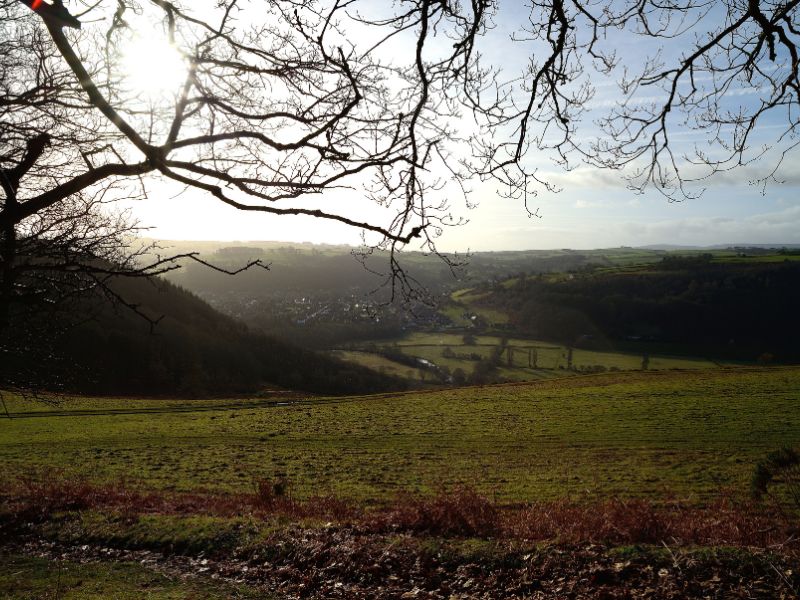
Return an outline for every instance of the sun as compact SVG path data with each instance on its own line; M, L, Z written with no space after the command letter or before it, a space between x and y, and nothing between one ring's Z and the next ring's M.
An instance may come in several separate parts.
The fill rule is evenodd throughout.
M121 66L125 82L132 92L151 100L156 100L170 96L178 92L184 82L187 72L187 66L186 62L178 50L165 38L156 36L136 36L127 43L121 55Z

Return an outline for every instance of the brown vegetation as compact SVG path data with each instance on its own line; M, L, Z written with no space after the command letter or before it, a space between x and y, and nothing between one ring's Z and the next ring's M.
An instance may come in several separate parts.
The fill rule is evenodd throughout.
M121 485L95 485L86 481L52 478L46 481L19 480L2 494L5 510L0 515L6 526L25 521L43 521L60 512L90 510L112 511L127 514L205 515L223 517L250 515L257 518L319 519L349 526L363 533L403 533L450 537L543 541L566 543L716 545L767 548L794 552L798 549L797 522L784 512L773 509L770 505L724 496L706 506L694 506L678 501L662 504L640 499L612 499L601 502L582 503L568 500L540 502L511 506L500 505L469 488L458 488L428 496L420 496L404 493L384 505L366 508L329 496L312 497L302 500L291 497L286 480L258 481L251 494L180 493L138 490Z
M382 506L367 508L325 497L296 500L286 479L257 482L253 494L230 494L153 492L54 477L43 483L31 480L13 482L0 495L0 551L76 561L135 561L181 577L199 576L258 586L284 597L370 599L508 598L645 599L684 600L688 598L796 598L800 583L797 536L790 521L763 505L725 498L705 507L619 499L583 504L567 501L534 503L522 506L502 506L466 487L423 497L404 493Z

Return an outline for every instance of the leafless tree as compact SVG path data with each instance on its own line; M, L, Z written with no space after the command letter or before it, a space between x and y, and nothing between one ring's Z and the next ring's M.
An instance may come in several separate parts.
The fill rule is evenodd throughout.
M364 230L368 244L389 250L390 281L408 295L415 287L398 263L397 252L412 242L433 253L442 228L459 222L450 209L456 194L468 201L472 181L494 179L500 191L528 203L541 187L554 188L534 166L530 156L546 151L567 168L579 163L622 171L637 192L651 186L675 200L700 192L690 184L762 157L774 160L758 181L774 179L783 160L798 143L798 1L711 0L552 0L502 4L494 0L403 0L395 3L354 0L223 0L213 6L156 0L81 1L4 0L0 3L2 58L0 155L5 199L0 209L5 291L12 287L12 246L33 217L78 211L96 198L159 195L156 180L204 193L240 211L315 217ZM126 48L144 29L160 34L180 56L185 71L169 92L147 98L130 85L125 68ZM494 25L511 9L519 22L512 39L531 58L525 71L514 73L487 49ZM618 80L618 102L601 114L592 104L598 76ZM751 147L758 126L774 114L780 126L772 140L777 151ZM645 56L636 65L614 51L620 38L643 37ZM703 132L706 145L687 153L675 148L674 135L689 128ZM756 100L738 104L735 92L743 88ZM602 128L599 137L586 128L593 119ZM379 206L384 211L370 214L361 201Z
M499 141L476 141L484 161L480 173L500 179L513 195L527 199L538 187L550 185L533 169L527 168L525 158L533 151L548 151L566 169L581 163L621 171L633 191L642 192L651 187L675 201L702 194L704 182L718 173L762 162L749 179L762 187L775 180L787 156L798 147L800 14L798 1L714 0L552 0L528 2L528 19L515 35L517 40L537 48L522 76L501 85L509 102L478 107L492 127L504 127L512 135ZM600 109L593 105L597 81L616 82L616 101ZM690 131L700 141L688 150L680 147L675 138ZM633 41L642 53L618 52L619 45ZM587 119L600 127L600 135L586 132ZM760 126L768 126L769 135L759 139Z
M94 290L137 311L109 285L115 277L151 277L179 267L179 259L203 260L193 253L161 258L155 245L142 245L136 238L141 228L125 214L112 208L116 199L142 197L145 193L141 180L127 185L122 175L137 172L137 167L128 168L113 146L121 139L89 99L75 74L29 8L15 2L4 3L0 42L0 181L3 192L0 208L0 329L3 333L2 351L8 353L32 334L31 317ZM60 20L59 14L67 14L63 8L42 4L39 8L60 26L79 26L77 19ZM120 164L96 164L96 158L103 162L103 151L120 157ZM6 329L11 321L27 324L24 331L14 333ZM265 266L256 261L241 267Z
M462 183L465 174L457 172L447 145L457 135L448 119L457 112L444 88L451 82L445 61L433 67L423 58L424 43L435 24L451 14L445 5L425 4L415 57L408 68L378 59L386 40L408 28L388 21L380 24L391 32L371 48L358 50L337 20L353 3L339 1L325 7L299 2L264 3L257 23L248 22L257 6L245 11L231 1L201 19L169 1L98 3L75 15L66 5L29 0L3 3L5 111L2 137L6 200L0 212L0 223L8 247L24 220L58 205L76 195L116 186L122 195L146 195L156 177L206 193L238 209L284 215L305 215L347 224L376 235L377 244L390 248L391 279L409 292L413 290L393 251L417 237L431 249L439 227L451 220L441 194L445 179L432 165L437 161L450 169L448 177ZM173 93L147 100L125 85L124 47L138 31L128 23L134 18L160 28L182 55L187 70ZM363 211L331 206L321 193L355 188L390 212L386 222L360 218ZM454 66L464 51L456 49L448 62ZM350 20L364 29L370 24L354 15Z

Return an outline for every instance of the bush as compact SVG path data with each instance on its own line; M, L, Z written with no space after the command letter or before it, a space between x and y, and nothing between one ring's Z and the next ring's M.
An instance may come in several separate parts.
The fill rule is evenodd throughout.
M448 536L481 537L496 535L500 530L500 514L496 505L487 498L468 488L458 488L448 492L442 492L432 497L416 497L406 494L399 496L389 511L375 517L377 522L371 523L379 529Z
M455 385L464 385L467 381L467 376L463 369L457 366L452 372L452 383Z
M800 512L800 453L793 448L785 447L779 450L770 453L763 459L756 464L751 480L751 493L756 499L760 499L767 495L771 495L780 504L788 504ZM782 494L774 494L772 491L776 483L782 483Z
M470 334L465 334L462 338L462 344L466 346L472 346L476 345L477 341L477 339L474 335Z
M281 507L291 502L288 496L290 484L287 478L283 476L279 476L272 480L260 479L256 481L256 504L263 508L270 509Z
M774 362L775 358L773 354L768 352L766 352L759 355L757 359L758 364L762 365L766 365L770 364Z

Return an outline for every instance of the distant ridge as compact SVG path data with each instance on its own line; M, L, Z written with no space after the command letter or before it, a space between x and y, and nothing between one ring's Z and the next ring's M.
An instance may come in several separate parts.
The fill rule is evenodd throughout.
M765 244L761 243L727 243L705 246L684 245L666 244L657 244L641 246L637 246L636 249L647 250L661 250L666 251L689 250L720 250L740 248L774 249L779 250L783 248L791 249L800 248L800 244L794 243L787 243L783 244L769 243Z
M666 251L685 250L700 250L705 249L708 247L694 246L685 245L667 244L651 244L653 245L639 246L635 247L635 249L644 250Z
M161 240L143 237L142 242L149 243L154 242L163 246L162 255L171 251L176 253L194 251L209 254L225 248L256 248L260 250L271 250L293 248L309 250L314 248L323 250L336 251L348 254L360 248L345 244L317 244L309 242L291 242L260 240L217 241L213 240ZM533 248L521 250L484 250L470 252L470 256L499 254L519 254L529 252L552 252L556 251L589 252L627 248L633 250L668 251L722 250L737 248L782 249L780 248L795 249L800 248L800 243L765 243L732 242L723 244L705 245L654 244L638 246L621 245L617 247L572 249L568 248ZM421 254L413 251L408 254Z

